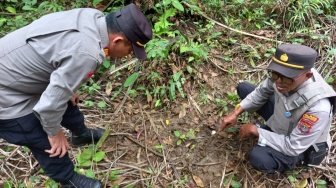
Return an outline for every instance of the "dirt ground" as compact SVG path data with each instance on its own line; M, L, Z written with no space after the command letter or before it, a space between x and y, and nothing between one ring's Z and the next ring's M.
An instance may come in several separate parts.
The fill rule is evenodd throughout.
M209 64L204 66L202 79L204 80L203 88L193 87L188 91L185 99L180 98L175 102L167 101L166 107L162 109L153 108L146 98L128 98L117 115L113 115L119 103L112 104L112 108L103 113L94 112L93 109L85 108L86 119L89 125L105 128L111 127L110 135L103 145L103 150L107 152L107 159L110 170L120 169L120 180L116 182L105 182L108 187L116 183L122 187L136 181L136 187L212 187L216 188L223 187L297 187L301 180L308 179L306 187L315 187L317 179L323 179L327 181L329 187L334 187L335 183L334 176L324 165L314 168L299 167L295 171L284 174L273 174L269 175L258 172L251 167L247 159L250 149L257 144L257 138L251 138L240 141L237 135L238 125L231 130L212 135L212 131L220 122L220 109L216 106L215 97L224 98L228 92L235 93L235 86L243 78L257 80L264 76L262 69L265 65L260 65L256 70L244 77L235 76L221 70L219 64ZM243 122L250 122L258 117L246 114L239 120ZM173 133L177 131L186 135L185 139L180 139ZM202 104L202 100L205 95L208 99L207 103ZM233 104L227 104L229 111L233 109ZM98 171L102 168L100 163L96 167ZM295 183L287 177L295 177ZM336 164L329 161L329 166ZM202 89L207 92L201 94ZM195 136L188 136L188 133ZM181 140L181 144L176 143ZM114 111L110 111L113 107Z
M265 175L253 170L246 160L246 155L251 147L256 144L256 139L252 138L241 142L237 137L236 132L229 133L223 132L213 135L211 134L212 130L219 122L220 115L214 99L216 95L224 95L229 91L234 93L236 84L233 78L229 79L227 73L223 73L215 67L210 65L208 70L209 74L206 81L208 104L199 105L200 94L197 88L188 92L188 97L175 103L169 104L167 108L159 110L150 107L146 99L129 99L121 109L117 116L111 116L109 112L93 116L94 112L88 110L86 118L89 124L104 128L108 125L111 129L110 135L103 145L104 151L108 151L108 159L114 161L112 169L122 168L126 173L131 165L137 173L131 175L121 174L125 180L121 184L134 181L140 181L136 187L170 187L216 187L230 187L231 181L240 182L243 187L250 187L256 185L263 187L274 185L274 179L270 179ZM194 138L187 137L178 145L179 138L174 135L174 130L186 135L191 129L194 134ZM281 187L285 186L289 182L282 182ZM283 179L282 175L276 175L277 178ZM157 149L157 146L163 146L162 150ZM141 171L146 169L152 173ZM231 110L233 105L228 104ZM106 182L109 184L114 182Z
M95 107L85 107L81 102L79 106L85 116L87 126L110 129L109 135L99 150L106 152L106 157L98 163L93 162L90 168L78 168L82 170L92 169L97 177L103 181L105 187L134 185L138 188L195 187L215 188L224 187L259 187L263 188L274 187L298 187L290 179L288 174L273 174L269 175L258 172L252 168L246 158L250 150L257 142L257 138L251 138L244 140L239 140L237 136L237 129L212 135L212 130L219 122L221 109L216 106L215 98L223 98L229 92L234 93L236 84L242 79L260 78L265 74L260 70L266 65L261 65L246 77L240 77L226 72L220 69L222 65L210 63L204 66L202 71L203 88L195 87L190 83L185 99L179 98L177 102L165 101L165 108L153 108L153 101L148 102L148 98L141 96L134 98L127 97L123 104L122 100L124 95L109 103L107 108L103 110ZM25 151L23 147L13 146L1 140L0 145L3 157L1 160L0 185L11 179L18 182L29 182L29 177L34 176L39 177L39 181L32 183L26 183L36 187L43 187L48 178L39 171L39 167L29 151ZM322 179L328 182L328 187L334 187L335 180L332 169L335 161L329 161L328 165L324 164L315 168L308 168L300 167L294 171L292 177L295 177L296 184L303 180L308 180L305 187L316 187L316 179ZM75 164L79 164L75 156L87 147L71 148L69 153ZM106 95L101 93L93 96L83 96L82 101L89 99L98 101ZM117 181L107 180L104 175L117 171ZM240 120L244 122L253 121L254 116L246 116ZM4 152L5 148L11 146L15 148L9 152ZM186 137L179 138L173 133L177 132ZM228 111L233 108L233 104L227 104ZM336 150L333 145L332 151ZM67 136L71 135L67 131ZM333 151L330 156L334 156Z

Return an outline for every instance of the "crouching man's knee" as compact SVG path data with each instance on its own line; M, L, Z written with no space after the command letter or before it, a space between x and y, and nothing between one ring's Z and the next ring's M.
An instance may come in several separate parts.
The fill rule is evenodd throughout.
M267 173L273 173L280 170L279 168L279 164L275 161L271 151L269 151L269 147L267 147L255 146L251 151L249 156L249 160L251 164L252 167L259 171L261 171Z

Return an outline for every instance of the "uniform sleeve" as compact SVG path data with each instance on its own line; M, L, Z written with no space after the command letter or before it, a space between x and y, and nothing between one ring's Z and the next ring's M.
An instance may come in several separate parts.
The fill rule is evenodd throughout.
M297 156L302 153L309 148L312 144L316 142L317 140L323 133L326 129L329 130L330 128L331 116L328 110L328 105L323 111L319 111L314 108L307 111L301 118L289 136L283 135L268 131L264 129L258 128L259 136L258 141L259 145L266 145L272 148L289 156ZM324 98L329 105L329 110L331 109L330 104L328 100Z
M246 111L252 113L256 111L264 105L267 101L274 93L273 83L270 78L268 78L262 82L259 86L244 99L241 101L240 106Z
M45 91L43 92L39 101L35 106L33 110L35 114L40 121L46 133L50 136L57 134L60 128L60 124L62 120L62 116L67 108L67 103L71 98L80 86L90 77L99 65L98 60L85 53L69 53L58 59L57 64L57 69L51 73L50 82Z

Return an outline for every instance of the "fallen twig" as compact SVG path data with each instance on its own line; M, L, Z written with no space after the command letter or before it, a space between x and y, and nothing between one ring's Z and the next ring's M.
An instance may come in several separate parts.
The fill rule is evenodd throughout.
M138 71L140 64L139 66L139 61L136 59L134 59L118 67L114 70L109 73L112 74L118 71L123 68L128 66L136 62L137 62L137 67L136 65L135 71ZM124 104L126 100L126 99L128 96L129 91L132 89L133 85L132 83L128 88L122 101L119 105L117 109L113 114L113 115L117 115L119 112L121 108Z
M15 16L19 14L15 13L12 13L0 12L0 15L6 15Z
M125 151L122 155L121 153L121 156L120 156L112 162L109 169L108 169L106 177L110 177L109 176L109 174L112 168L113 164L115 164L117 160L118 160L128 152L129 151ZM106 187L107 183L107 182L109 179L110 178L106 178L105 182L104 183L104 187Z
M137 62L139 60L135 59L134 59L130 60L130 61L123 64L117 67L115 67L117 68L113 70L108 72L109 75L111 75L128 66Z
M144 148L145 148L145 146L132 138L130 136L126 136L126 138L127 138L140 146ZM155 151L149 148L146 148L154 154L160 157L163 157L162 154L158 153Z
M249 177L251 182L251 180L252 180L255 186L256 184L256 183L254 179L246 167L245 165L244 168L246 172L246 173ZM247 179L247 178L246 177L246 179Z
M197 12L202 16L218 25L235 32L245 35L254 37L260 39L276 42L282 44L280 43L284 43L284 42L273 39L272 39L265 37L252 34L242 31L235 29L234 29L219 22L209 17L204 13L200 11ZM190 8L191 8L191 5L185 2L182 2L186 5Z
M147 130L145 126L145 120L142 107L139 103L140 112L141 110L142 120L142 124L145 135L145 147L146 157L147 161L150 166L151 169L154 173L155 169L152 163L151 164L151 160L148 158L148 154L147 139Z
M196 102L192 97L190 93L188 91L188 99L191 101L192 105L197 109L196 113L197 112L202 115L203 115L203 112L202 111Z
M172 164L168 158L166 158L165 149L165 147L163 147L162 150L162 155L163 153L162 157L163 155L164 165L165 167L169 165L167 165L167 160L174 172L173 177L176 179L174 180L179 179L179 177L176 171L176 169L174 165ZM162 139L161 139L160 135L157 130L154 123L153 119L150 117L149 113L145 111L146 114L153 128L153 129L157 136L161 146L164 146L163 143ZM140 103L139 106L141 106ZM162 121L161 122L162 124ZM167 171L166 172L167 174Z
M223 71L227 73L234 73L232 74L241 73L249 73L253 72L253 73L257 71L263 71L266 69L262 68L257 68L249 70L243 71L235 71L237 72L233 71L230 71L225 69L221 67L210 58L209 59L211 63L212 63L218 68Z
M216 162L214 163L204 163L206 164L200 163L192 163L192 165L199 166L209 166L214 165L221 164L221 162Z
M139 171L144 172L149 174L153 174L153 172L143 169L140 168L135 166L126 164L119 163L116 165L126 167L138 170Z
M226 150L225 164L222 175L221 180L219 187L220 188L222 187L226 172L226 168L228 163L228 153Z
M334 168L333 168L326 166L326 167L315 165L308 164L308 166L316 168L327 171L330 171L334 173L336 172L336 169Z

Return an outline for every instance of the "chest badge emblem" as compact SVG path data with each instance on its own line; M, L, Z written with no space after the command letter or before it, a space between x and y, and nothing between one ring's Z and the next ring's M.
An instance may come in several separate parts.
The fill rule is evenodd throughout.
M287 113L286 111L284 115L286 116L284 117L288 117L287 118L292 116L291 112L287 111Z

